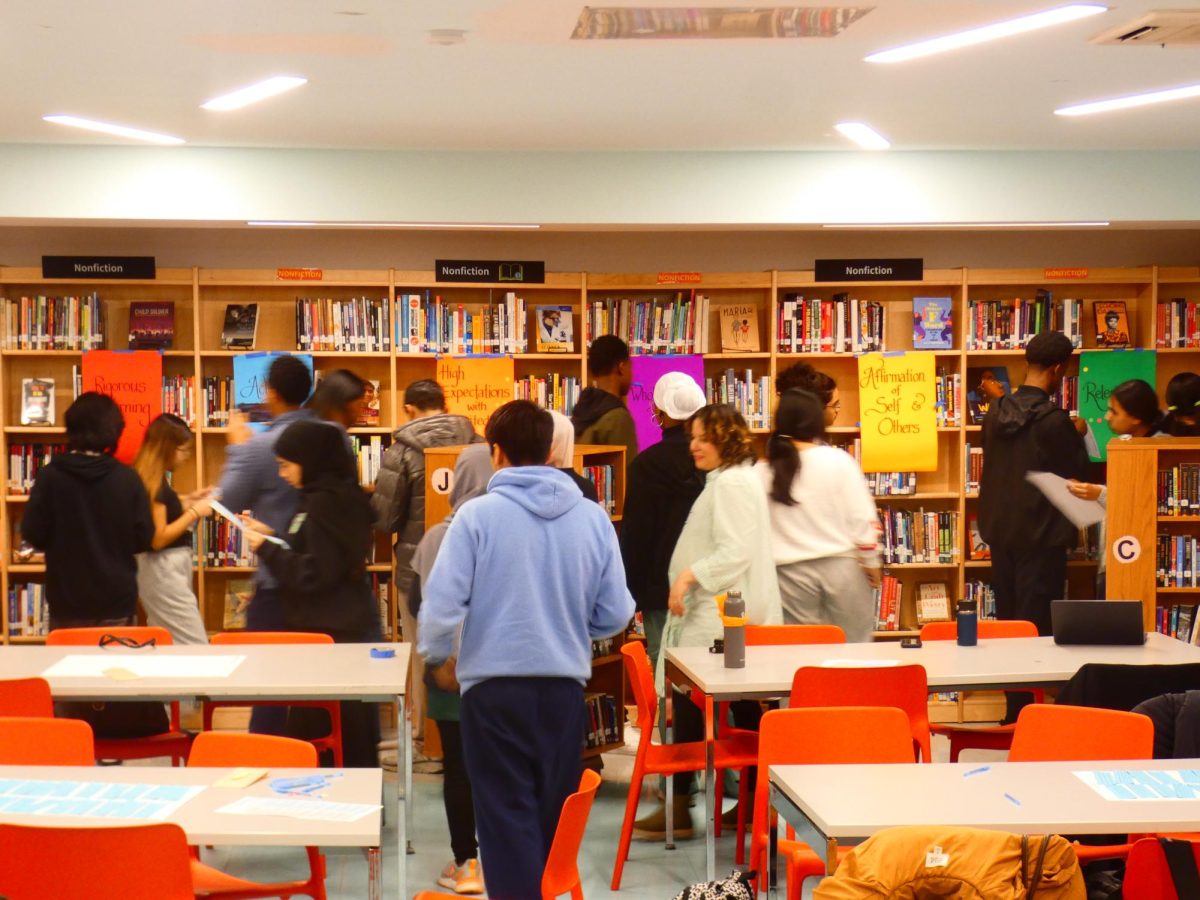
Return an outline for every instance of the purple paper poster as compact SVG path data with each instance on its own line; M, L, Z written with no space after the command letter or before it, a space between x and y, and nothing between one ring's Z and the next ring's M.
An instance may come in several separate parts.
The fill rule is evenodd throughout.
M669 372L681 372L692 377L704 391L704 376L703 357L698 355L680 355L670 356L655 355L651 356L633 356L632 361L632 386L626 402L635 423L639 452L661 441L661 431L653 419L653 394L654 388L661 376Z

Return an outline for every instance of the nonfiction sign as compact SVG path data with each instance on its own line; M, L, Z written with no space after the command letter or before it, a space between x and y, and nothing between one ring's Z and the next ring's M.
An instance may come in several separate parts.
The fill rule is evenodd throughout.
M915 281L923 279L923 258L903 258L895 259L816 259L814 276L816 282L896 281Z
M130 279L154 279L156 275L155 257L76 256L42 256L42 274L43 278Z
M543 261L442 260L435 260L435 281L440 282L496 283L545 283L545 266Z

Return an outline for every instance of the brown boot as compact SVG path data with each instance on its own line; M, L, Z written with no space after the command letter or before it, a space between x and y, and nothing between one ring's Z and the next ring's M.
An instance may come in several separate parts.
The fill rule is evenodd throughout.
M660 841L666 837L666 809L664 804L648 815L634 822L633 837L637 839ZM673 834L676 839L690 838L693 834L693 826L689 807L690 799L687 795L673 797Z

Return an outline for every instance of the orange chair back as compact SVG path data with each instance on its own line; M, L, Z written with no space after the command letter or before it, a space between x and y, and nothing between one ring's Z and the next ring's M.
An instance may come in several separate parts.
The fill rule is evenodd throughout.
M299 644L333 644L334 640L331 636L324 633L239 631L240 632L223 632L213 635L210 639L210 643L216 645L226 645Z
M7 900L45 900L49 898L100 900L194 900L190 862L185 832L176 824L160 824L111 827L41 827L0 824L0 891Z
M564 804L543 873L541 885L542 900L549 900L570 892L573 897L582 897L580 875L578 869L578 854L595 795L601 781L600 774L590 769L585 769L581 778L579 790L568 797Z
M158 646L174 644L170 632L164 628L152 626L108 626L76 628L56 629L48 633L46 640L46 646L98 646L101 639L106 635L111 635L128 638L142 643L153 638Z
M928 717L928 690L926 673L923 666L913 664L890 667L872 667L850 668L809 666L798 669L794 677L789 704L790 708L849 706L869 706L896 707L904 712L909 721L912 738L920 748L923 760L930 762L931 742Z
M93 732L89 724L81 720L44 717L1 717L0 722L0 765L42 765L93 766L95 761ZM0 885L0 896L4 895Z
M44 678L32 678L0 680L0 716L43 717L50 717L54 715L53 702L49 684Z
M624 657L628 678L638 711L638 723L643 742L647 741L652 733L658 709L657 698L654 681L654 676L643 641L628 641L621 646L620 650Z
M1139 840L1131 848L1126 861L1122 897L1126 900L1189 900L1180 897L1175 887L1165 853L1157 838L1150 837ZM1189 849L1200 868L1200 843L1188 841Z
M1025 620L989 620L978 620L978 638L984 639L1039 637L1036 624ZM957 621L929 623L922 627L920 635L922 641L957 640Z
M1008 758L1012 762L1061 761L1135 760L1153 758L1154 727L1150 718L1141 714L1096 708L1061 705L1037 704L1024 707L1019 714Z
M195 737L187 762L188 767L224 767L293 768L316 768L319 764L317 749L310 742L285 737L235 732L221 732L205 731Z
M804 624L800 625L771 625L745 626L745 642L747 646L778 645L834 644L846 642L845 632L839 626L826 624Z

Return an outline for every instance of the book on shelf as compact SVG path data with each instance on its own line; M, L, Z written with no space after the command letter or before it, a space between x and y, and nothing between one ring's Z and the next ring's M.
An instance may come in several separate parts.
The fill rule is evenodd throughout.
M243 630L247 627L247 611L254 594L254 584L252 579L229 578L226 582L225 589L222 627L224 631Z
M914 297L912 301L913 309L913 348L918 350L951 349L953 345L952 304L952 297Z
M903 585L897 577L884 573L880 580L880 585L873 589L876 631L899 631L900 611L902 606L903 590Z
M1006 366L967 367L967 401L971 425L981 425L990 407L992 400L1011 393L1011 386Z
M528 352L527 302L513 291L506 292L502 301L479 304L456 304L426 290L423 294L405 294L397 296L395 322L397 351L401 353L441 353L459 355L486 354L516 354Z
M198 547L198 555L202 565L212 568L253 567L257 565L257 557L250 549L244 538L242 530L235 527L224 518L214 516L204 520L200 532Z
M967 306L966 347L967 351L1014 349L1022 349L1035 334L1048 330L1063 332L1077 349L1082 346L1081 315L1082 300L1068 298L1055 302L1049 290L1038 290L1034 299L992 300L969 300Z
M379 427L381 420L381 382L377 379L364 379L364 392L363 403L360 413L356 419L355 425L361 427Z
M191 427L195 427L196 417L194 405L194 390L195 380L193 376L163 376L163 388L162 411L175 415L184 420Z
M363 297L346 300L296 298L296 349L332 352L386 352L390 350L392 333L388 301L384 299L371 299Z
M1157 474L1156 499L1156 511L1158 515L1175 517L1200 515L1200 464L1180 463L1171 467L1159 470Z
M1198 608L1196 604L1175 604L1168 606L1158 606L1155 611L1155 630L1160 633L1193 645L1200 645L1200 630L1197 626L1197 614Z
M688 354L709 352L710 346L709 325L710 299L693 292L677 291L669 297L635 298L599 298L589 301L584 312L585 339L588 345L599 335L612 334L625 341L634 355Z
M1183 298L1174 298L1167 301L1160 301L1156 304L1155 337L1155 346L1160 349L1183 348L1200 348L1200 324L1197 320L1197 308L1200 304Z
M969 542L969 559L974 560L987 560L991 558L990 548L981 536L978 525L977 515L969 515L968 520Z
M1200 587L1200 541L1194 536L1159 532L1156 536L1156 572L1158 587Z
M881 472L863 473L868 491L875 496L888 496L911 495L917 493L917 478L915 472ZM832 445L848 453L861 465L861 437L833 440Z
M29 495L38 472L56 455L67 452L66 445L61 443L20 443L8 445L9 461L8 493L12 495Z
M8 594L8 611L9 635L22 637L45 636L48 632L49 619L45 585L41 583L29 582L10 586Z
M523 379L514 381L513 399L529 400L546 409L558 411L570 417L581 391L579 379L573 376L565 376L552 371L543 376L530 375Z
M746 369L740 377L733 369L726 369L721 377L705 379L705 392L710 403L730 404L734 406L752 429L764 429L769 427L771 408L774 398L772 390L772 379L767 375L756 377L750 369Z
M1093 309L1096 328L1096 340L1098 348L1126 348L1131 342L1127 309L1125 301L1096 301L1093 305Z
M723 303L716 306L718 310L722 352L760 352L761 346L758 325L757 309L754 305L741 303Z
M959 512L918 510L889 507L885 505L877 508L882 528L881 542L884 564L956 564L961 557L958 524Z
M959 427L962 423L962 380L959 373L949 373L945 367L938 366L936 370L935 402L937 413L937 426L942 427Z
M616 508L614 470L613 465L585 465L583 469L583 475L591 481L595 487L600 505L610 516L616 514Z
M995 593L990 584L979 580L965 582L963 599L975 605L980 619L996 619Z
M129 308L128 347L134 349L164 350L172 347L174 334L174 301L132 301Z
M250 304L228 304L225 309L224 320L220 340L221 349L231 350L238 349L253 349L256 342L258 319L258 303Z
M0 297L0 319L4 324L3 350L67 350L80 351L105 347L105 310L98 293L84 296L57 297L39 296L10 299Z
M233 378L229 376L205 376L202 381L201 410L202 420L207 427L225 427L229 425L233 393Z
M844 293L837 293L829 300L788 293L779 305L776 326L777 350L782 353L852 352L857 353L883 351L887 345L887 315L883 304L875 301L861 301Z
M21 403L20 424L26 426L53 426L55 421L55 381L51 378L23 378L21 384Z
M918 625L922 625L932 622L950 621L951 617L948 586L941 582L918 583L917 609L916 609Z
M608 637L610 638L596 639L592 641L592 659L595 660L616 653L616 637Z
M1079 414L1079 376L1065 376L1059 387L1050 397L1051 403L1060 408L1066 410L1075 419Z
M363 485L374 485L380 471L383 452L382 435L363 436L355 435L350 435L351 449L357 465L359 483Z
M587 711L587 728L583 745L585 749L598 748L618 741L620 730L620 724L617 718L619 711L623 716L623 710L618 711L616 700L613 696L605 693L590 692L585 694L584 701Z
M978 493L981 480L983 463L983 447L969 443L965 443L964 461L964 479L966 493Z
M546 305L534 307L537 324L536 339L536 353L570 353L574 351L573 323L573 312L570 306L561 305L555 306Z

